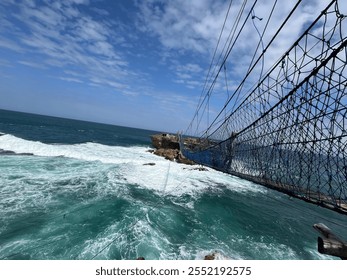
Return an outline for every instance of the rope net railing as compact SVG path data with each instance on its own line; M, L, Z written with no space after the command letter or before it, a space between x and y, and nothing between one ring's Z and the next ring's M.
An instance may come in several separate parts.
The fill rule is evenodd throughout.
M332 1L304 33L259 81L248 94L244 94L244 98L229 111L225 108L225 112L212 122L204 136L185 148L184 154L195 161L218 169L265 185L303 199L347 214L347 95L346 91L347 81L347 73L346 69L347 57L346 21L344 15L340 14L337 1Z

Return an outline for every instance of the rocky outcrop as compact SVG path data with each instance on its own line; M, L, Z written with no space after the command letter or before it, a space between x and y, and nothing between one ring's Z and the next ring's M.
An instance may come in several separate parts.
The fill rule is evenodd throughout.
M177 159L179 155L178 155L180 151L176 149L171 149L159 148L154 151L154 154L165 158L172 161L176 161L174 160Z
M204 257L204 260L215 260L216 256L216 254L214 253L210 254L209 254Z
M32 153L16 153L13 151L6 150L0 149L0 155L16 155L27 156L31 156L34 154Z
M156 149L169 149L178 150L180 149L178 137L174 135L168 134L162 133L164 134L159 134L153 135L151 136L152 144Z
M192 161L184 157L180 150L179 140L177 136L163 133L164 134L160 134L152 135L151 138L153 147L156 148L153 152L154 154L165 158L172 161L177 161L175 162L192 165L196 164Z
M204 257L204 260L225 260L230 259L230 258L223 254L223 253L215 251L216 252L212 252Z

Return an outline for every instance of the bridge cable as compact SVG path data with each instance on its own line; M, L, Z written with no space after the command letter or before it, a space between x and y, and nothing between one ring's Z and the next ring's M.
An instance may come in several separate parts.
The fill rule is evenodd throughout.
M234 94L239 90L251 73L254 69L257 64L273 42L295 11L299 5L302 1L303 0L299 0L279 28L266 47L262 53L247 73L235 91ZM214 124L221 114L223 110L225 110L227 106L230 102L232 98L232 97L227 100L227 101L221 110L217 115L214 120L211 124L206 130L207 131L212 128L213 124ZM212 135L216 130L220 128L221 126L218 127L218 128L213 131L210 135Z
M208 77L212 68L212 66L217 50L219 46L219 45L226 23L233 1L234 0L230 0L228 8L223 24L222 28L220 32L217 44L215 48L214 52L209 68L208 72L206 76L204 84L199 100L198 104L200 104L201 99L206 85L207 83ZM192 121L190 125L187 127L191 126L193 121ZM199 109L195 110L198 111L198 110ZM197 114L197 113L198 112L194 113ZM187 130L186 131L187 133Z
M226 55L224 57L223 61L221 65L218 69L217 73L210 86L204 98L198 107L197 111L199 111L201 109L202 105L205 101L214 87L215 84L221 70L227 58L235 45L235 44L243 29L251 13L250 11L249 13L245 20L234 41L234 44L230 44L233 43L230 41ZM199 126L201 122L202 119L198 120L197 119L198 125L196 126ZM240 16L238 20L238 24L240 22L241 18L241 13ZM254 7L256 3L259 0L255 0L253 7ZM236 32L236 29L233 31ZM195 118L194 116L193 121ZM205 108L206 110L206 105Z

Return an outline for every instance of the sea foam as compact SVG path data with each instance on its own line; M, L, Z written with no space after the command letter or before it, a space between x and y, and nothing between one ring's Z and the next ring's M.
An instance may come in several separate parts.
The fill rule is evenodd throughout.
M225 187L233 191L242 192L267 192L264 188L249 182L214 170L209 168L205 171L198 171L193 167L169 161L148 152L149 147L133 147L111 146L95 143L86 143L69 145L63 144L46 144L41 142L26 140L8 134L0 137L0 149L12 151L18 153L32 153L33 155L47 157L63 157L87 161L96 161L107 164L115 164L119 165L118 176L109 175L110 179L122 181L132 184L166 194L178 196L189 193L194 194L198 192L209 190L221 186ZM145 165L151 163L155 165Z

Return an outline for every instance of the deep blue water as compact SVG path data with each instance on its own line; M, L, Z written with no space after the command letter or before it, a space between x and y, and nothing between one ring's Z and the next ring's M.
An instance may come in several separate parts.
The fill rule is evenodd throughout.
M27 140L38 141L49 144L55 144L59 143L66 144L76 144L90 142L94 142L107 145L132 146L136 145L147 146L151 144L148 135L155 134L155 131L144 130L112 125L88 122L33 114L0 110L0 125L1 131Z
M250 182L210 169L204 172L195 170L191 167L167 161L148 152L151 147L150 136L152 131L20 113L0 110L0 144L0 149L33 155L0 155L0 259L136 259L139 255L149 259L202 259L207 253L218 252L218 258L243 259L319 259L332 258L317 253L317 234L312 227L313 223L323 222L343 238L347 239L347 216L300 201Z

